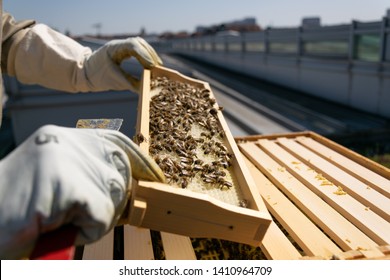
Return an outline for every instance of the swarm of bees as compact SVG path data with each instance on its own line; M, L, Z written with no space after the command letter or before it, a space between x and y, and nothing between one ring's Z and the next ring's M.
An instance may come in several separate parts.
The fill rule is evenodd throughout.
M138 135L138 141L149 141L149 152L163 171L169 183L186 189L193 180L199 181L209 187L213 187L223 190L232 188L233 184L228 170L232 163L233 155L224 144L225 133L219 124L218 111L224 108L217 107L215 99L211 97L209 89L198 88L190 84L171 80L165 77L152 78L151 85L151 90L158 88L158 93L151 97L150 106L149 139Z

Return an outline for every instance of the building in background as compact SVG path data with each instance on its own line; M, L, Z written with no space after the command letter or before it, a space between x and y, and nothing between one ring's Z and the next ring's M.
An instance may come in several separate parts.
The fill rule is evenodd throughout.
M252 17L248 17L241 20L236 20L229 22L222 23L209 26L197 26L195 30L194 36L211 35L216 34L219 32L226 31L249 32L261 31L261 27L257 24L256 19Z

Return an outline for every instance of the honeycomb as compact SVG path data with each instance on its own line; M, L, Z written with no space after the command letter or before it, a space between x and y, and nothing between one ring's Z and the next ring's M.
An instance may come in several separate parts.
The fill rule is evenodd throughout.
M218 117L218 111L224 109L218 106L210 90L206 88L172 80L166 77L157 77L151 79L150 99L149 138L138 135L138 141L149 141L149 152L163 171L169 184L173 187L186 189L196 192L205 194L227 203L242 207L247 207L246 201L243 197L233 171L232 162L234 155L227 144L225 133L220 124Z

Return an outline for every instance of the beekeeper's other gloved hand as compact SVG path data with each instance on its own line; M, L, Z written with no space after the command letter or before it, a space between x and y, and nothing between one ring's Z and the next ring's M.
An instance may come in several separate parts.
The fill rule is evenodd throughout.
M81 45L73 39L51 29L42 23L19 32L10 38L11 42L5 45L5 51L8 55L6 71L9 75L14 76L24 84L39 84L49 88L71 92L80 92L114 90L129 90L139 93L140 89L140 83L138 79L123 71L120 65L123 60L131 57L136 58L144 68L150 68L162 64L161 59L153 48L143 39L139 37L110 41L95 51Z
M91 83L91 87L95 91L103 89L112 89L111 85L115 85L118 89L131 89L135 92L140 92L140 81L124 71L119 66L123 60L133 57L137 59L143 67L148 69L154 66L163 64L161 60L153 48L143 39L139 37L134 37L126 39L110 41L93 53L86 59L84 67L87 76ZM131 87L128 86L130 81Z
M39 129L15 150L0 162L0 259L15 259L29 256L39 235L58 228L63 225L70 224L80 228L75 245L86 244L97 240L114 227L123 211L130 192L132 178L153 181L165 181L164 176L161 170L150 157L142 153L139 149L129 138L117 131L98 129L85 129L67 128L49 125Z

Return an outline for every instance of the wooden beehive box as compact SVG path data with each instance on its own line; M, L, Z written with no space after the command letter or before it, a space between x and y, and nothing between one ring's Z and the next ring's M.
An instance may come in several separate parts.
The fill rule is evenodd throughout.
M313 132L303 132L280 135L254 136L238 138L236 140L255 181L258 186L258 190L274 220L264 238L261 247L269 259L299 259L303 257L326 259L381 259L390 258L390 170L364 157Z
M180 168L167 176L167 184L142 181L137 182L133 188L129 214L129 224L150 229L193 237L212 237L254 245L259 245L271 221L271 217L258 193L254 182L223 117L222 110L215 101L212 91L207 83L187 77L175 71L161 67L157 67L152 70L145 70L143 74L142 94L139 99L136 140L144 152L148 153L156 159L163 170ZM182 85L188 91L202 95L202 101L184 100L174 96L167 101L155 101L154 97L174 88L173 92L182 92ZM154 116L173 104L185 106L185 113L177 113L179 109L170 109L156 121ZM180 131L181 121L187 119L185 126L192 126L186 135ZM151 86L157 79L165 81L163 85ZM203 120L193 120L201 110L205 111L198 118ZM204 98L210 104L202 104ZM184 145L192 147L181 150ZM205 109L199 106L210 106ZM159 110L151 112L157 107ZM158 126L157 133L154 126ZM174 115L176 119L170 119Z

